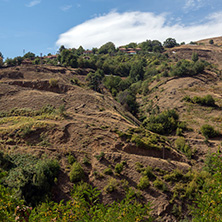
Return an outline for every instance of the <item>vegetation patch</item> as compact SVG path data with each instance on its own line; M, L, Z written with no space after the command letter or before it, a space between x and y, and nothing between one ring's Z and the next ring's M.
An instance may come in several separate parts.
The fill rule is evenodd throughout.
M157 115L152 115L143 121L143 126L147 127L145 128L153 132L165 135L169 134L176 130L178 122L179 117L175 110L171 109L173 110L167 110Z
M167 187L165 183L161 180L159 179L157 179L153 182L153 186L160 190L164 191L163 192L167 191Z
M44 200L44 199L49 193L56 177L57 177L60 168L58 162L55 160L50 159L44 160L37 159L37 158L30 155L19 154L15 154L10 156L6 154L1 154L1 168L5 170L6 175L1 181L2 184L12 188L16 189L16 193L20 198L24 198L27 204L36 205L40 201Z
M210 95L207 95L203 97L195 96L192 98L188 96L185 96L183 99L183 101L189 102L197 104L204 106L214 107L218 107L217 106L215 103L215 102L214 98Z
M132 142L133 143L138 147L144 149L161 149L164 144L167 149L168 147L167 143L166 145L166 140L161 136L157 134L153 133L149 131L144 128L140 127L141 128L131 128L126 131L127 132L120 131L116 131L120 137L128 142Z
M192 155L192 151L191 147L187 144L185 139L184 137L180 137L175 140L175 145L176 149L182 152L190 159L191 159Z
M149 187L150 186L150 182L148 177L146 176L142 176L140 179L138 185L137 183L137 188L143 190Z
M201 128L200 130L203 136L207 139L216 137L222 134L219 133L219 131L216 131L213 126L212 126L208 124L204 124Z
M81 163L75 162L74 162L71 168L70 175L70 181L74 183L74 182L78 182L84 179L85 173L84 175L84 171L80 164Z
M110 193L116 191L119 184L117 180L116 179L111 177L108 182L108 184L104 187L104 191L107 193Z

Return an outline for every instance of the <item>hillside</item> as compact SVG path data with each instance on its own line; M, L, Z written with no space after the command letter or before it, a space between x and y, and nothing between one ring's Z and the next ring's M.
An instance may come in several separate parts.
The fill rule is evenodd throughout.
M209 42L211 39L201 40L196 43L198 44L190 44L184 45L177 47L175 47L167 52L171 58L178 59L190 59L192 55L193 51L194 52L198 53L200 59L206 60L207 61L218 66L219 69L222 69L221 61L222 59L222 47L221 49L222 43L222 37L217 37L219 38L212 38L213 42L214 40L214 44L210 44Z
M115 91L120 89L106 87L105 82L101 83L100 90L95 91L89 88L87 77L94 71L92 67L84 68L75 68L47 65L36 65L30 64L0 68L0 151L10 156L29 154L40 159L56 159L61 167L51 191L53 201L58 202L62 200L67 201L72 199L71 193L74 183L69 180L73 162L80 163L84 171L84 181L101 190L100 200L105 204L111 204L115 201L123 199L129 190L133 190L135 197L142 203L151 202L152 214L156 221L178 221L185 218L190 219L188 205L192 204L193 199L199 188L198 180L204 180L209 174L200 174L207 154L217 152L221 145L221 133L212 138L205 138L201 132L201 127L205 124L212 125L218 132L222 133L221 117L222 97L221 87L222 83L221 73L222 49L219 45L219 39L213 39L218 46L207 45L208 40L198 41L206 45L185 45L172 48L159 55L149 54L144 57L146 62L144 80L136 81L125 90L131 89L135 94L138 110L137 114L133 115L125 104L121 105L117 100L119 93ZM200 59L208 62L203 71L196 74L181 76L172 76L178 61L182 59L191 59L193 52L197 53ZM157 133L149 128L151 124L149 117L160 115L164 111L173 109L176 113L178 119L170 117L171 124L176 124L175 130L162 133ZM207 106L192 101L194 97L202 98L207 95L211 95L216 105ZM124 62L141 60L142 56L128 57L124 55L110 56L105 55L103 59L112 60L123 57ZM2 169L10 172L4 163L5 159L0 154L0 164ZM143 187L141 180L148 178L149 185ZM104 76L108 83L109 78L118 78L108 75ZM126 77L121 77L117 81L127 81ZM196 65L190 62L187 67ZM170 74L164 76L164 70ZM166 52L170 58L164 57ZM154 74L149 74L157 70Z

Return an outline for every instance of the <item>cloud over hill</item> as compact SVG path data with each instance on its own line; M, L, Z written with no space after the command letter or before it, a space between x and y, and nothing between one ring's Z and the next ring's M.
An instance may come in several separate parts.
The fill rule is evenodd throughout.
M89 49L93 47L98 47L107 42L111 41L118 46L126 44L130 42L141 42L147 39L156 39L163 41L169 37L176 38L179 43L183 41L188 42L210 37L222 35L222 12L218 12L206 17L203 23L186 26L180 23L176 23L171 26L168 22L168 16L170 15L164 14L156 15L149 12L143 12L137 11L121 13L114 11L110 12L110 13L93 18L68 30L68 31L60 35L56 43L57 46L64 45L71 48L82 46Z

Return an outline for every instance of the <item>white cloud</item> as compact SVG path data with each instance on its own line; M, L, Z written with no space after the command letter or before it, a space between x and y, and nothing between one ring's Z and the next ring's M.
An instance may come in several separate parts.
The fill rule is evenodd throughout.
M62 11L66 11L72 8L72 5L65 5L60 8Z
M114 12L94 18L72 28L66 32L60 35L58 40L56 43L57 46L64 45L70 48L78 48L81 44L84 48L89 49L93 47L99 47L108 41L112 41L117 46L123 45L132 42L141 42L147 39L164 41L169 37L175 38L179 42L184 42L196 41L204 38L208 38L222 35L222 12L215 13L207 17L204 24L186 26L178 23L171 25L167 24L168 19L166 15L155 15L152 13L135 11L137 12L128 12L122 13Z
M36 5L41 3L41 0L34 0L29 3L25 5L27 6L25 7L31 7L36 6Z
M204 6L205 2L204 0L186 0L185 5L184 7L185 11L189 11L190 10L195 11L199 9L203 6Z

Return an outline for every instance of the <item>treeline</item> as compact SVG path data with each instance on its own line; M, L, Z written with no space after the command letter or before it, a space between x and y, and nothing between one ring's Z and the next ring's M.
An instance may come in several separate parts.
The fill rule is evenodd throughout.
M121 47L117 48L112 42L108 42L99 48L94 48L91 50L86 50L81 46L77 49L73 48L71 49L67 49L63 46L61 46L56 57L51 57L52 55L50 53L46 56L37 56L31 52L26 53L24 56L20 56L13 58L6 58L5 62L3 62L4 56L0 51L0 67L4 65L7 66L13 66L20 65L24 59L29 59L35 64L47 64L56 65L60 64L66 66L70 66L73 68L80 67L84 68L86 67L95 68L95 64L91 61L86 61L82 60L79 56L83 55L94 54L108 54L110 55L117 54L121 55L125 53L120 50ZM157 40L147 40L139 44L135 43L129 43L121 48L134 50L139 47L139 52L136 52L140 54L151 52L158 52L160 53L164 51L164 47L167 48L171 48L175 46L179 45L174 38L168 38L163 44ZM78 57L79 61L77 63Z

